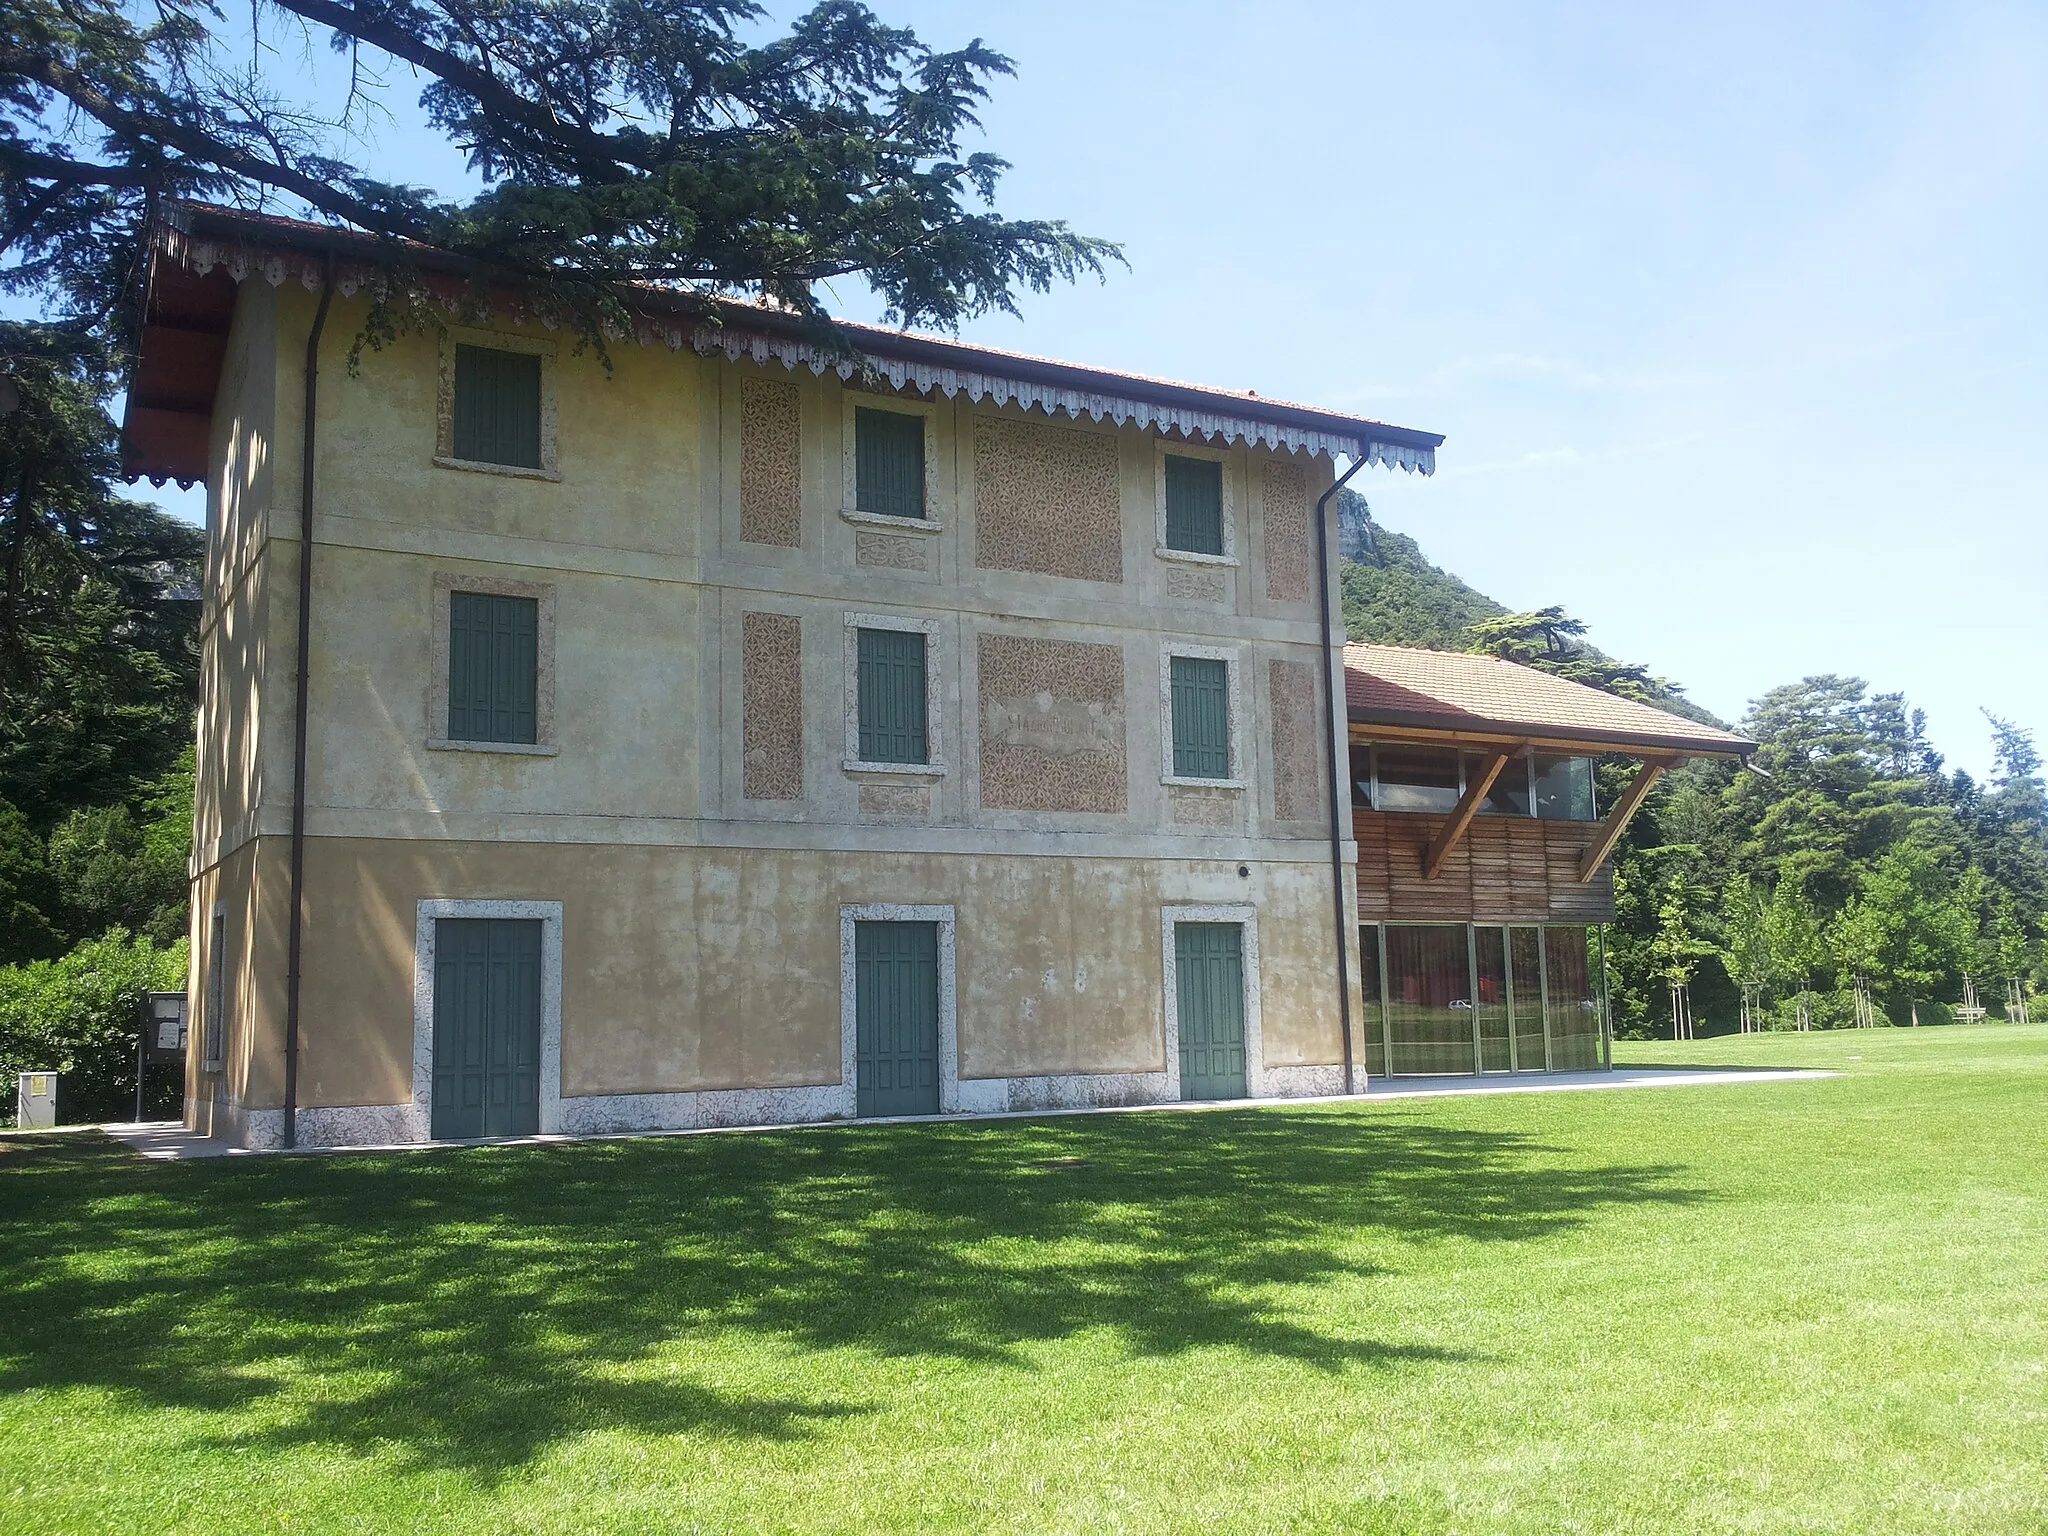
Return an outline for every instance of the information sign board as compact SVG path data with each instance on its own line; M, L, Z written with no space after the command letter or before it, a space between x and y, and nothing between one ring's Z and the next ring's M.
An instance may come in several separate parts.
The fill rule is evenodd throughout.
M187 1040L187 999L183 993L154 992L145 994L142 1050L147 1064L183 1064Z

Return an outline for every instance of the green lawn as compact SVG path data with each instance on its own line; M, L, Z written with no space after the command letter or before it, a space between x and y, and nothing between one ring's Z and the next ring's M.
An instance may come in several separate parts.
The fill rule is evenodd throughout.
M1839 1080L708 1137L420 1154L143 1165L91 1135L0 1140L0 1530L643 1532L720 1530L2014 1532L2048 1529L2048 1028L1975 1027L1626 1046L1625 1060L1838 1066Z

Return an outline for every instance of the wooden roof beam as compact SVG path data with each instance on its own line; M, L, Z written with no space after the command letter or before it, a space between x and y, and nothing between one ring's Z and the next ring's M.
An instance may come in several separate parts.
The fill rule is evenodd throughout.
M1599 826L1593 841L1582 853L1578 865L1578 881L1582 884L1590 883L1663 773L1674 764L1675 759L1651 759L1644 762L1629 786Z
M1675 761L1696 757L1740 761L1745 752L1702 745L1619 741L1606 738L1547 736L1538 731L1489 730L1477 726L1463 729L1430 727L1353 720L1348 724L1351 744L1376 743L1455 746L1478 750L1509 744L1564 756L1622 755L1639 758L1667 757Z
M1507 749L1496 749L1489 753L1475 777L1471 779L1462 797L1424 856L1423 879L1432 880L1438 877L1450 853L1468 830L1480 807L1511 756Z

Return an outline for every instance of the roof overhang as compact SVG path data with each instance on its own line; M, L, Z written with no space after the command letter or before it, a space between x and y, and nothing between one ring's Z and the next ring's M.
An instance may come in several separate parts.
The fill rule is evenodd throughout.
M1732 736L1726 743L1707 743L1692 735L1601 731L1548 723L1487 720L1476 717L1448 719L1440 713L1364 710L1354 706L1347 711L1352 739L1393 741L1491 748L1535 749L1594 755L1625 755L1647 760L1705 758L1740 760L1755 751L1755 744Z
M1260 445L1282 451L1342 457L1430 475L1442 435L1258 396L1077 365L866 325L834 322L841 345L833 346L797 317L763 307L640 286L625 292L637 342L850 378L863 372L891 387L1150 429L1189 440ZM332 262L337 293L352 297L399 265L416 272L452 312L474 304L488 290L492 309L525 320L517 286L491 286L488 273L443 251L319 225L194 204L174 204L153 230L139 382L145 373L163 387L132 397L123 442L124 470L132 477L199 479L205 475L206 422L218 380L220 348L178 335L179 325L147 322L167 294L174 308L192 284L226 297L230 318L234 286L252 277L318 291ZM225 340L227 322L209 309L200 333Z

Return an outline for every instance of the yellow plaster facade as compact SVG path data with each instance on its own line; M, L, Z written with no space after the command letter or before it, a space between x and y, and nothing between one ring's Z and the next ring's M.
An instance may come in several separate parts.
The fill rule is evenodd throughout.
M1342 1084L1323 753L1302 691L1319 668L1317 595L1298 578L1330 460L1238 443L1188 449L1222 463L1229 557L1195 560L1162 551L1162 434L931 394L865 390L836 376L624 341L604 361L541 329L406 336L347 365L365 304L337 298L321 343L298 1137L306 1145L419 1139L422 902L524 902L559 910L559 1051L544 1060L544 1132L728 1123L850 1114L844 913L879 904L949 912L949 1109L1002 1109L1179 1098L1163 913L1239 911L1252 923L1253 1092L1333 1092ZM281 1132L303 369L314 296L253 277L242 282L214 414L193 934L195 1019L220 1011L218 1069L195 1054L186 1080L190 1120L215 1135L273 1145ZM493 582L544 595L542 743L522 752L441 746L447 589ZM458 339L542 352L551 473L518 475L451 466L445 453L449 349ZM850 637L864 615L924 627L932 678L934 771L850 769ZM1172 783L1165 657L1187 648L1231 663L1234 788ZM851 509L851 432L864 403L925 419L929 527L875 519Z

